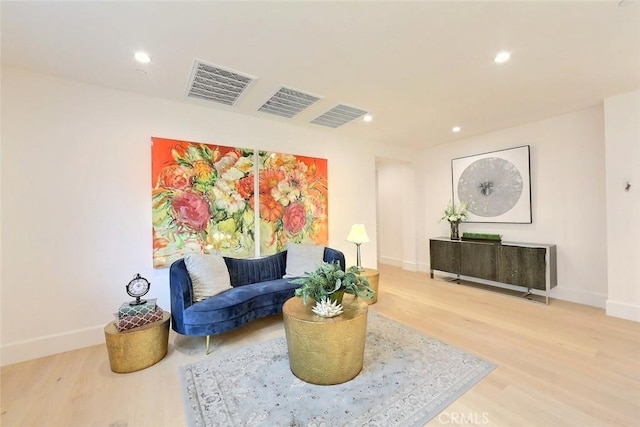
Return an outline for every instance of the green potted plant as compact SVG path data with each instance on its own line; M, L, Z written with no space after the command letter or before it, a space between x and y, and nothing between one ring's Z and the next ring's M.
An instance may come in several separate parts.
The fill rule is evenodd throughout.
M295 291L295 295L303 298L304 305L308 304L306 299L311 298L318 303L324 299L333 300L338 304L342 304L342 299L345 293L352 294L359 298L372 299L375 293L371 287L367 278L359 274L360 272L356 266L349 267L346 272L342 270L339 262L329 263L324 261L315 271L308 273L308 276L299 278L292 280L292 283L301 285Z

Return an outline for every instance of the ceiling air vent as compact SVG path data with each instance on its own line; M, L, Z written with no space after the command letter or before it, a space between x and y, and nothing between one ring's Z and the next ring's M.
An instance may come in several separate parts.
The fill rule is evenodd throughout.
M366 114L367 111L352 107L340 104L311 121L311 123L329 127L336 128L340 126Z
M291 118L321 99L320 97L312 95L293 89L285 87L281 87L278 91L261 106L258 110L267 113L289 118Z
M211 101L233 106L237 100L244 92L256 77L249 76L214 65L208 64L195 60L187 96Z

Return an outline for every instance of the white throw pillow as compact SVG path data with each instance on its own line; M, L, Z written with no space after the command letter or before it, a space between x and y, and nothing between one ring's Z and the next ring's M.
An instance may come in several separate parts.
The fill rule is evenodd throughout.
M288 243L287 248L287 253L286 270L284 278L288 278L306 276L311 272L317 269L322 264L324 256L324 246L314 245L307 245L291 243Z
M190 277L192 281L193 291L193 300L198 302L232 288L228 269L222 256L218 254L191 253L184 256L185 262Z

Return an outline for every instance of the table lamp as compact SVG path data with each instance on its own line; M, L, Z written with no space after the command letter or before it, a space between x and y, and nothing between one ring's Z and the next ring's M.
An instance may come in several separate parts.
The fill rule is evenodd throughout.
M354 224L351 228L346 240L357 245L357 267L359 271L365 271L361 264L360 246L362 243L366 243L370 241L363 224Z

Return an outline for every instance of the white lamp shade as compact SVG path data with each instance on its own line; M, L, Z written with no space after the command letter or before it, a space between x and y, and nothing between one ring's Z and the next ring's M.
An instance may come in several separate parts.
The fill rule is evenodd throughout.
M369 242L370 240L366 232L365 226L362 224L354 224L351 228L349 233L347 237L347 241L358 244L365 243Z

